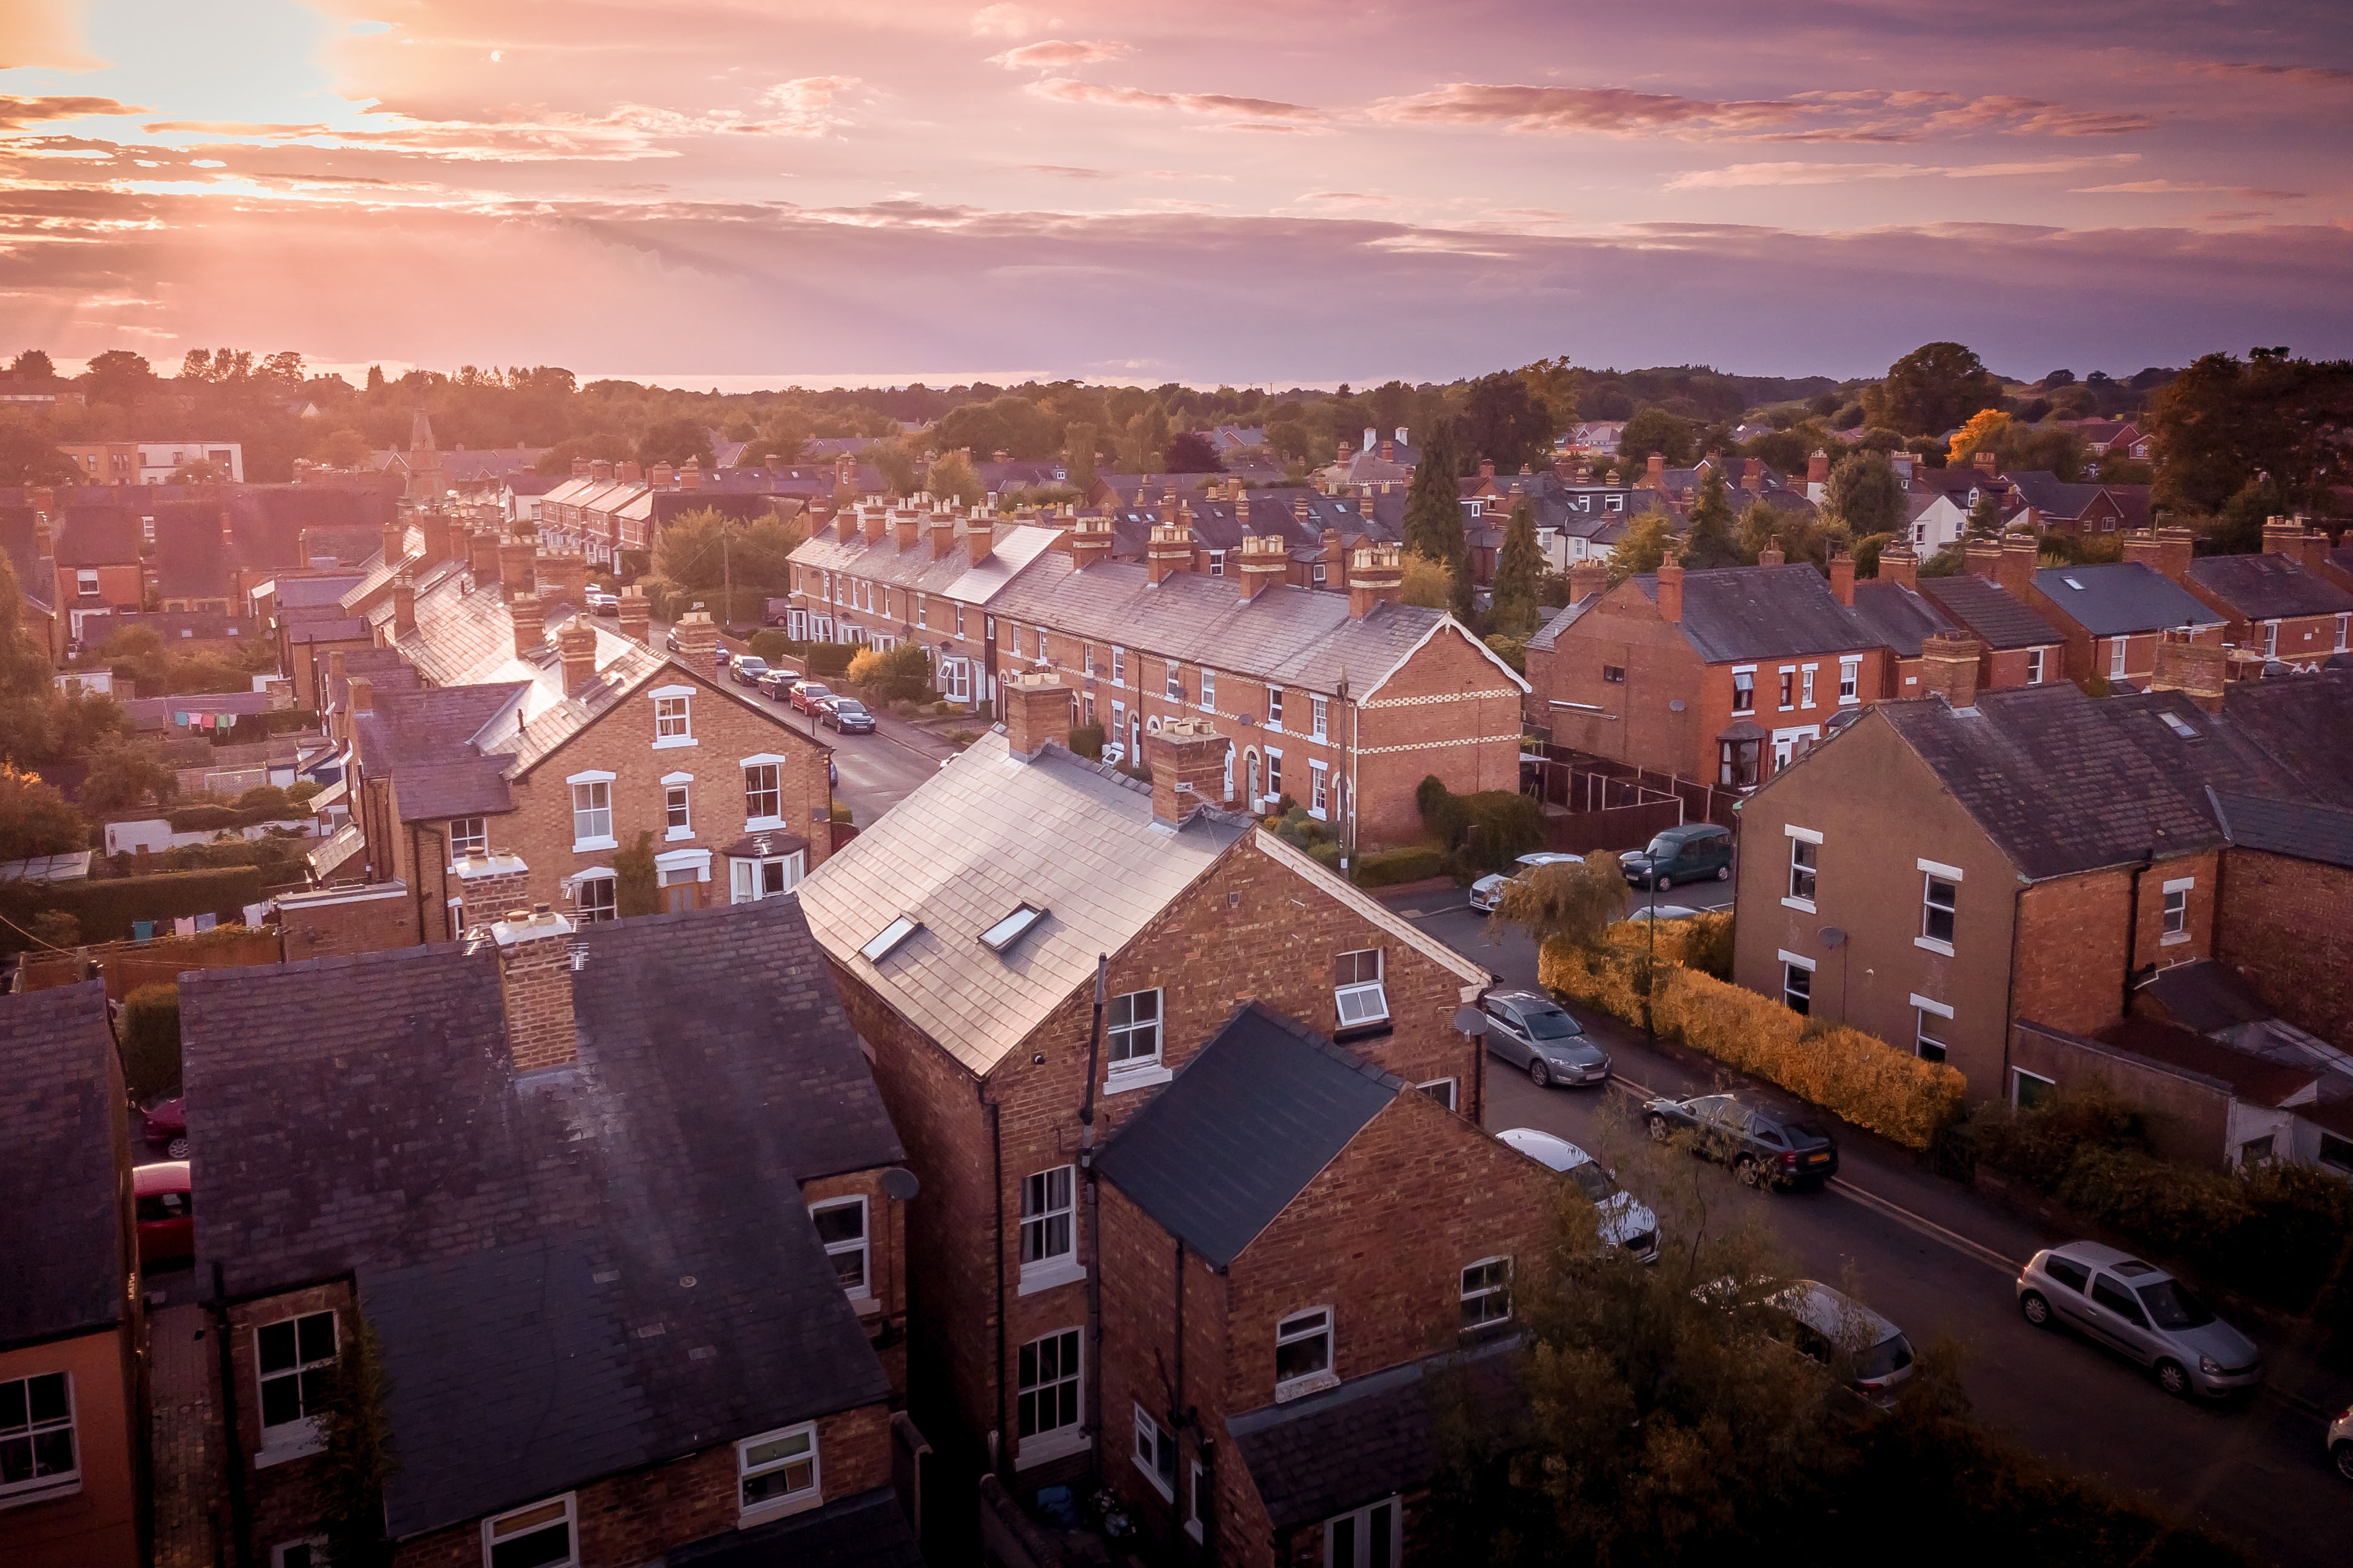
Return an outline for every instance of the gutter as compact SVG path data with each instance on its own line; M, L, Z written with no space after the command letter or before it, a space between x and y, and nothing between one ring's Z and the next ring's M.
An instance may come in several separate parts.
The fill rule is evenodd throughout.
M1096 1440L1090 1446L1090 1469L1099 1485L1102 1478L1101 1363L1102 1315L1099 1219L1099 1181L1095 1161L1095 1101L1107 987L1107 953L1099 953L1094 983L1084 1097L1080 1113L1082 1147L1077 1160L1085 1193L1084 1231L1087 1311L1087 1352L1096 1373L1087 1385L1090 1408L1086 1415L1086 1429Z
M994 1194L994 1268L996 1297L993 1306L997 1426L987 1435L991 1470L1003 1473L1007 1466L1003 1450L1005 1431L1007 1346L1006 1339L1004 1218L1005 1211L1000 1119L1000 1106L987 1099L985 1081L977 1084L981 1103L988 1114Z

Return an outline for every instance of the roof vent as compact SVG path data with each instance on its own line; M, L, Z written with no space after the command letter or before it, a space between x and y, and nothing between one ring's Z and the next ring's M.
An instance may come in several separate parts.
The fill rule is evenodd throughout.
M1024 902L979 935L980 943L994 953L1003 954L1045 917L1046 911L1043 908Z
M902 943L921 924L912 917L902 915L885 926L859 951L871 963L878 963Z

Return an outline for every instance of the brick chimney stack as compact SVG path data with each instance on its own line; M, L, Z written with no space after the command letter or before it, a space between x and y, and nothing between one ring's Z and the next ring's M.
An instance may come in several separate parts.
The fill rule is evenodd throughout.
M1073 568L1082 571L1110 558L1114 542L1111 520L1107 517L1077 517L1068 537Z
M615 471L613 463L608 460L597 459L591 463L590 477L600 485L612 482Z
M967 520L965 535L970 564L976 566L986 562L993 552L994 537L993 522L985 509L976 509Z
M576 1040L570 950L575 926L543 901L528 910L512 910L488 928L500 960L511 1058L518 1074L571 1064L576 1058Z
M1570 604L1583 603L1588 597L1604 591L1608 585L1608 566L1604 561L1589 558L1575 562L1568 573Z
M1968 542L1965 547L1965 559L1968 572L1987 581L1999 584L2001 580L2000 563L2002 548L1998 541L1977 540Z
M393 615L393 633L396 637L406 637L416 630L416 589L413 577L405 570L395 577L392 589Z
M331 650L328 657L327 672L329 681L343 679L348 674L348 663L345 650L338 648Z
M571 478L579 479L593 477L593 464L590 458L584 457L576 457L572 460Z
M650 470L650 485L654 489L668 491L675 487L676 470L670 464L655 464Z
M1402 592L1402 558L1400 546L1395 543L1374 543L1358 547L1350 554L1347 574L1350 618L1362 620L1378 605L1395 602Z
M2189 631L2177 628L2161 631L2155 653L2155 664L2148 689L2153 691L2180 690L2208 712L2219 712L2223 705L2227 654L2221 642L2197 643Z
M1826 450L1818 448L1809 456L1806 481L1809 487L1826 483L1829 475L1830 460Z
M501 540L498 545L498 579L503 594L511 602L522 594L535 591L532 571L536 552L533 543L528 540Z
M571 552L549 552L536 554L533 570L535 591L543 603L562 602L578 608L586 608L587 568L585 556Z
M1892 543L1883 549L1878 561L1878 577L1880 581L1898 584L1906 588L1916 590L1918 561L1916 556L1909 547L1899 543Z
M478 587L496 587L500 582L500 535L494 531L486 530L470 532L468 537L469 564Z
M1999 461L1998 454L1989 449L1980 447L1973 452L1971 460L1974 468L1982 473L1989 476L1998 472Z
M1761 458L1748 458L1744 460L1742 476L1740 481L1741 487L1756 494L1762 494L1765 488L1765 463Z
M1972 709L1978 681L1980 649L1975 638L1966 632L1939 632L1924 637L1922 676L1926 691L1941 696L1952 709Z
M1761 567L1778 567L1786 563L1786 555L1776 540L1769 542L1760 550L1757 564Z
M1035 756L1042 744L1050 741L1064 744L1072 725L1073 693L1056 675L1046 671L1012 671L999 680L999 689L1009 752L1024 756Z
M1145 742L1145 757L1151 771L1155 820L1172 825L1181 824L1198 806L1221 805L1225 795L1224 783L1229 740L1217 733L1207 718L1187 718L1166 721L1156 734L1147 734Z
M2159 548L2158 569L2169 579L2177 583L2182 580L2193 558L2195 535L2189 528L2177 526L2160 526L2154 531Z
M639 465L634 460L623 460L616 465L616 481L635 484L643 482L643 474Z
M404 525L396 522L384 526L381 537L382 561L387 566L396 565L405 556L406 530ZM2270 533L2267 525L2266 537Z
M1674 555L1669 554L1662 562L1656 574L1657 606L1662 618L1671 623L1680 623L1683 606L1684 569Z
M437 506L424 512L420 519L423 560L428 566L451 559L453 525L448 514Z
M1841 549L1830 561L1830 582L1833 593L1842 605L1852 608L1853 604L1856 565L1853 556Z
M922 514L913 508L902 508L892 513L894 541L897 550L903 555L911 552L916 549L922 530Z
M2305 531L2300 521L2285 516L2275 515L2266 518L2262 532L2263 552L2267 553L2280 553L2300 562L2302 554L2302 542Z
M680 471L679 478L679 488L685 491L700 491L703 487L703 477L698 458L690 457Z
M2005 534L2001 541L1999 581L2005 590L2022 599L2037 568L2039 552L2037 543L2032 535Z
M714 670L718 638L717 629L710 616L699 605L674 622L673 630L677 643L676 658L679 661L698 671Z
M630 584L620 589L617 595L617 617L619 633L624 637L642 644L650 643L650 604L641 585Z
M1288 575L1289 559L1283 542L1279 536L1252 534L1243 536L1240 556L1239 594L1243 601L1252 600L1268 586L1282 581Z
M1146 561L1148 582L1155 587L1173 574L1189 570L1193 557L1193 549L1186 530L1173 525L1155 525L1150 531Z
M348 683L346 706L352 715L373 712L372 681L364 678L352 678Z
M536 595L518 595L511 601L510 611L514 635L514 651L519 658L528 658L542 648L545 640L542 605Z
M2127 563L2142 564L2161 573L2163 569L2161 548L2152 529L2129 531L2123 536L2123 560Z
M557 636L564 689L568 694L576 693L596 676L596 633L584 616L575 616Z
M935 510L929 518L928 525L933 557L936 559L946 555L954 547L955 536L955 519L952 512Z
M891 526L892 512L888 509L878 507L865 510L860 516L861 531L865 542L869 546L879 544Z
M1327 579L1326 586L1335 589L1345 588L1347 560L1343 538L1339 531L1328 528L1322 531L1319 541L1324 560L1337 574L1337 580Z

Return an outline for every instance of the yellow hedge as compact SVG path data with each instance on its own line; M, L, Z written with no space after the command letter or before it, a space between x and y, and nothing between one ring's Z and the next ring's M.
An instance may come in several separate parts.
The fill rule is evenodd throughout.
M1685 921L1661 924L1655 1029L1737 1070L1766 1079L1852 1122L1915 1148L1926 1149L1941 1129L1959 1116L1966 1091L1966 1079L1949 1065L1930 1063L1853 1028L1835 1025L1808 1037L1803 1019L1771 999L1668 961L1668 932ZM1557 942L1546 945L1539 960L1539 982L1571 998L1638 1024L1643 1016L1641 964L1646 942L1639 925L1612 926L1600 951L1586 951Z

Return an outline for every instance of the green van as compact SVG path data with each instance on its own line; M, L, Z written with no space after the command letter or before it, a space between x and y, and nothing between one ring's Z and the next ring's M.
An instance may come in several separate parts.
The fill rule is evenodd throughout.
M1662 890L1677 884L1710 879L1725 880L1730 879L1734 843L1728 829L1714 824L1695 823L1667 829L1655 836L1644 850L1621 857L1621 867L1630 884L1638 888L1655 886Z

